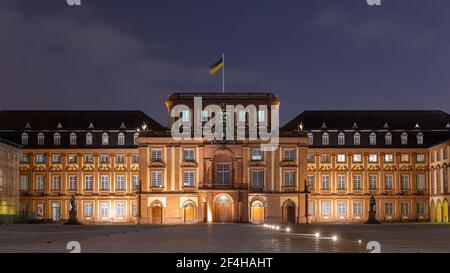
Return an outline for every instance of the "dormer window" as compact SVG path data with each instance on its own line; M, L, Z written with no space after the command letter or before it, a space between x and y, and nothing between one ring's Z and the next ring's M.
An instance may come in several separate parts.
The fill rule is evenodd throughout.
M307 134L308 140L308 145L313 145L313 141L314 143L313 139L313 135L311 132Z
M88 132L86 135L86 145L92 145L93 143L93 138L92 133Z
M109 136L105 131L102 135L102 145L109 145Z
M28 134L24 132L21 137L22 146L23 145L28 145L29 139L29 138Z
M201 121L203 122L207 122L209 118L209 116L208 111L203 111L205 110L201 111ZM240 110L239 114L241 112ZM245 122L245 117L244 120ZM241 121L240 119L239 121Z
M118 136L118 145L123 146L121 145L125 145L125 137L124 133L119 133Z
M401 135L401 144L403 145L407 145L408 143L408 136L406 132L403 132Z
M329 145L329 134L325 132L325 133L322 134L322 145Z
M258 110L258 122L263 123L267 122L266 121L266 111L264 110Z
M136 132L134 135L133 141L134 145L138 145L138 142L139 132Z
M181 110L181 121L184 122L190 122L190 111L188 110Z
M38 145L44 145L45 141L45 137L43 133L41 131L38 135Z
M417 140L417 144L420 145L424 144L423 143L424 138L423 133L419 132L416 136Z
M342 132L340 132L338 136L338 145L345 145L345 134Z
M392 134L389 132L385 134L385 145L392 145Z
M355 134L354 132L353 139L353 144L356 145L360 145L360 135L357 131Z
M76 145L77 140L77 136L76 134L72 132L70 135L70 145Z
M59 133L55 133L53 137L54 137L54 145L60 145L61 143L61 135Z
M373 131L371 134L370 132L369 139L369 145L376 145L376 135Z

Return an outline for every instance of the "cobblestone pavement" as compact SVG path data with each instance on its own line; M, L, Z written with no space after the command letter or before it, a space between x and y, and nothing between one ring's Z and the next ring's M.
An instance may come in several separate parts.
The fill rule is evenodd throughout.
M154 225L97 225L65 226L57 224L32 224L28 225L18 225L0 226L0 252L69 252L66 248L68 241L78 241L81 245L81 252L235 252L367 252L366 246L369 241L379 241L381 248L381 252L450 252L450 225L426 224L400 224L360 225L352 224L320 225L316 224L306 225L280 225L278 230L265 227L261 225L235 224ZM315 233L320 233L320 237L316 238ZM333 240L333 236L337 236L337 240Z

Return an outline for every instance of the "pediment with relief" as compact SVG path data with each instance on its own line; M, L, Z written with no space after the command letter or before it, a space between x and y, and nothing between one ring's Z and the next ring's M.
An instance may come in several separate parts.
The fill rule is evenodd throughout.
M134 171L138 171L139 169L139 164L133 164L130 166L130 170Z
M78 171L79 167L78 169L78 165L68 165L67 167L66 165L65 171Z
M331 165L327 165L329 164L325 165L321 165L319 169L321 171L330 171L332 170Z
M346 165L337 165L335 169L339 171L347 171L348 169Z
M36 165L33 167L33 171L46 171L46 169L45 165Z
M110 171L111 169L109 165L101 165L98 167L98 171Z
M385 165L383 169L385 171L396 171L396 169L395 165Z
M296 167L298 166L295 161L281 161L280 164L281 167Z
M353 165L351 169L353 171L364 171L364 167L361 165Z
M400 165L399 170L404 171L411 171L412 169L411 165L406 165L407 164L403 165Z
M185 161L181 163L181 167L198 167L198 166L197 162L191 161Z
M95 171L95 169L93 165L85 165L82 167L82 171L85 172L91 172Z
M418 171L427 171L428 169L426 165L424 164L418 164L415 166L415 170Z
M310 171L316 171L316 167L315 164L308 164L307 166L307 170Z
M49 171L62 171L62 166L60 165L52 165L49 167Z
M20 165L19 168L19 170L23 172L24 171L29 171L30 169L29 165Z
M380 169L381 168L377 165L369 165L367 169L370 171L379 171Z
M163 161L159 161L160 160L156 161L152 161L149 163L149 167L165 167L166 165Z
M115 171L127 171L127 169L125 165L116 165L114 168Z

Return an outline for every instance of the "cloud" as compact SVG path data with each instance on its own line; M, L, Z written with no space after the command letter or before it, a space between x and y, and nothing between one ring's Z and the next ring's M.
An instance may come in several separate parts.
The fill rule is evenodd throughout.
M0 8L0 67L2 98L0 108L19 108L23 109L30 108L62 109L73 108L105 109L139 109L155 115L161 120L164 106L163 102L169 92L182 88L193 89L201 89L208 77L207 67L197 67L187 64L170 62L148 53L153 45L145 43L137 37L94 19L91 13L70 17L66 13L40 14L26 15L4 3ZM231 70L229 74L236 83L256 81L260 76L252 72ZM154 45L158 47L164 46L164 42L155 40Z

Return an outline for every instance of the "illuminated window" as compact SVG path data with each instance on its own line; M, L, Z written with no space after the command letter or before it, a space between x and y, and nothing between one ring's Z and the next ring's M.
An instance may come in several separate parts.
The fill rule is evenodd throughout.
M36 178L36 189L40 191L44 190L45 188L45 176L43 175L37 175Z
M401 144L403 145L407 145L408 143L408 136L406 132L403 132L401 135Z
M357 202L353 203L353 215L357 216L361 216L362 212L362 206L361 202Z
M346 155L344 154L338 154L337 157L337 162L342 163L344 163L346 160Z
M101 203L100 204L100 216L103 217L109 217L109 203L103 202Z
M245 122L246 120L246 112L242 110L238 111L238 121L241 122Z
M307 135L308 139L308 145L313 145L314 143L313 138L313 134L312 133L308 133Z
M182 110L180 111L181 115L181 121L184 122L189 122L190 120L190 110Z
M370 154L369 157L369 162L373 163L377 162L377 154Z
M101 175L101 182L100 189L103 190L109 190L109 176L107 175Z
M331 189L330 188L330 176L328 175L322 175L322 189L327 190Z
M76 145L77 143L77 136L76 134L72 132L70 135L70 145Z
M86 135L86 145L92 145L93 143L93 137L92 133L88 132Z
M285 187L295 187L295 171L285 171L284 174L284 178L283 182Z
M151 152L151 159L154 160L161 160L162 158L162 149L152 149Z
M417 154L416 156L416 160L418 163L422 163L425 162L425 154Z
M59 175L55 175L54 174L52 183L53 189L54 190L61 190L61 176Z
M393 161L393 154L385 154L384 157L384 161L387 163L392 163Z
M353 178L353 189L356 190L360 190L362 189L361 185L362 187L361 179L361 175L354 175Z
M356 145L360 145L360 135L357 131L355 134L354 132L353 139L353 144Z
M139 176L137 175L133 175L132 179L133 187L134 189L138 189L139 187Z
M376 135L373 131L371 134L370 132L369 139L369 145L376 145Z
M68 158L68 163L73 164L77 163L77 155L69 155Z
M44 145L45 139L45 137L43 133L41 131L38 135L38 145Z
M21 156L21 160L20 163L29 163L29 156L28 154L24 154Z
M152 187L162 187L162 172L160 171L152 171L151 174L151 183Z
M28 142L29 138L28 134L24 132L25 133L22 133L21 139L22 145L28 145Z
M84 180L85 189L88 190L93 190L93 176L91 175L85 175L84 179L85 181Z
M344 202L338 202L337 212L339 216L345 216L346 214L346 203Z
M123 175L117 175L116 178L116 190L125 190L125 176Z
M195 185L195 171L184 171L183 174L183 186L186 187L194 187Z
M27 175L20 175L20 190L27 191L29 190L29 176Z
M346 176L344 175L338 175L338 190L345 190L346 188Z
M329 134L325 132L325 133L322 134L322 145L329 145Z
M55 133L53 137L54 137L54 145L60 145L61 143L61 135L59 133Z
M329 202L322 202L321 205L321 212L322 216L330 216L331 214L331 206Z
M400 159L402 163L409 162L409 154L401 154L401 158Z
M92 217L93 215L93 203L84 203L84 208L83 212L85 217Z
M37 164L41 164L45 163L45 155L41 154L37 154L39 155L36 155L36 162Z
M392 134L389 132L385 134L385 145L392 145Z
M266 111L264 110L258 110L258 122L263 123L267 122L266 121Z
M362 162L362 158L361 154L354 154L353 157L353 161L354 163L358 163Z
M338 138L338 145L345 145L345 137L344 133L340 132L342 133L339 133Z
M416 136L417 140L417 144L419 145L422 145L424 141L424 138L423 133L419 132Z
M201 110L201 121L204 122L208 122L209 118L209 114L208 111L203 110L202 112Z
M61 162L61 155L52 155L52 163L55 164L60 164Z
M124 133L119 133L118 136L118 145L122 146L125 145L125 137Z
M134 145L138 145L138 140L139 134L137 131L134 135L133 140Z
M108 133L104 132L102 135L102 145L109 145L109 137Z
M394 189L393 188L393 175L385 175L384 179L385 185L385 189L390 190Z
M125 204L121 202L120 203L116 203L116 215L114 216L119 217L125 217Z

